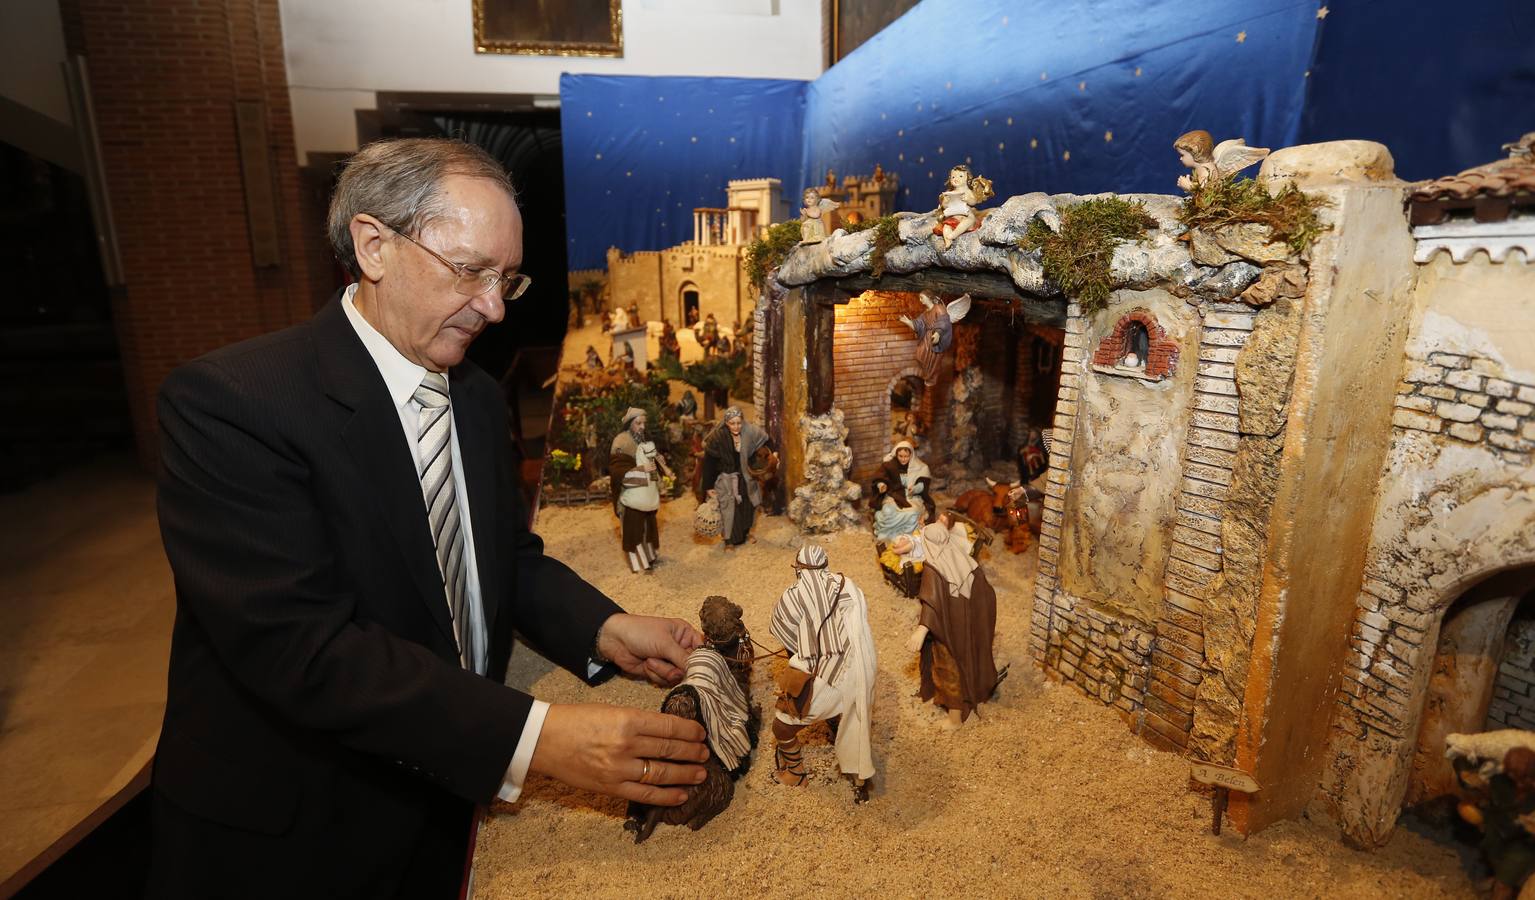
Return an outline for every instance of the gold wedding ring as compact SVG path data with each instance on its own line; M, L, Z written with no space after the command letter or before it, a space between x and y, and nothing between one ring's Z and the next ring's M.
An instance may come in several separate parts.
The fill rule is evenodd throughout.
M649 774L651 766L651 761L648 759L643 759L643 768L641 778L638 780L642 783L645 783Z

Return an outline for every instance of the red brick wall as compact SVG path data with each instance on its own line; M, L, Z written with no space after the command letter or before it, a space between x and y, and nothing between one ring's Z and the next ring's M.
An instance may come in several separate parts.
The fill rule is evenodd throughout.
M330 271L315 272L315 241L323 240L322 224L302 216L278 0L62 0L70 51L86 55L126 285L115 295L114 312L138 446L146 463L157 458L153 398L170 369L213 348L305 320L333 286ZM235 101L264 102L282 261L278 266L259 269L253 264L236 130Z
M913 331L896 317L903 314L914 318L921 310L914 294L870 291L837 308L834 333L835 406L843 411L849 431L847 442L854 458L850 478L862 484L874 473L890 443L890 390L895 379L905 374L918 375L915 357L917 342ZM927 421L931 421L933 397L939 388L924 389L923 407Z

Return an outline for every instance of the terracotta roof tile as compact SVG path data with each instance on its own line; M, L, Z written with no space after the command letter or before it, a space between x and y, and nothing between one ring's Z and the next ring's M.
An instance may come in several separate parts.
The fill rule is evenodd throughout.
M1477 222L1505 221L1515 208L1535 208L1535 156L1526 155L1499 160L1453 175L1418 184L1408 196L1412 225L1440 224L1457 211L1472 211Z

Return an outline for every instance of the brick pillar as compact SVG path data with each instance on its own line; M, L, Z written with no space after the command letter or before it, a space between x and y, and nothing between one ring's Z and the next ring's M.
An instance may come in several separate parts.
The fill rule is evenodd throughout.
M302 216L278 0L143 0L130 4L100 0L61 0L71 52L85 55L126 282L115 294L113 308L138 449L146 465L158 458L153 399L165 374L178 365L221 346L305 320L333 287L333 270L316 270L314 242L323 240L322 223ZM278 235L276 264L257 266L253 251L236 118L237 102L261 104L257 145L265 143L270 176L252 190L268 192Z
M1204 627L1205 604L1223 570L1222 528L1227 493L1232 483L1238 445L1240 399L1234 370L1237 358L1254 326L1255 311L1241 303L1217 304L1203 317L1193 418L1186 439L1182 488L1178 500L1169 561L1164 575L1166 593L1154 647L1144 735L1148 741L1167 750L1186 748L1195 719L1197 691L1206 671ZM1148 359L1148 373L1158 364ZM1223 758L1215 761L1226 765L1232 761Z

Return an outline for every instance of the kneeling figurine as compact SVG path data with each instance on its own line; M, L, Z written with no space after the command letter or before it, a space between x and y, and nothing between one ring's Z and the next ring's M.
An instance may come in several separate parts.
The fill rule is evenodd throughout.
M634 833L636 844L648 839L657 824L686 825L696 832L731 804L737 779L748 770L759 724L758 711L749 704L750 638L741 619L741 608L723 597L713 596L706 599L700 615L707 644L689 654L684 680L667 694L660 711L700 723L706 729L710 755L705 763L706 777L702 783L688 788L689 798L677 807L658 807L631 801L624 829Z

